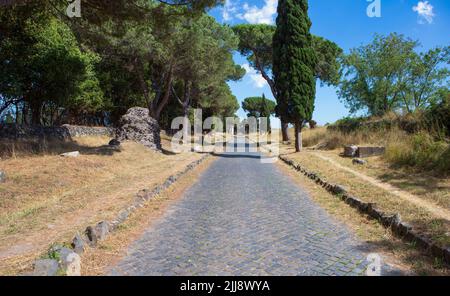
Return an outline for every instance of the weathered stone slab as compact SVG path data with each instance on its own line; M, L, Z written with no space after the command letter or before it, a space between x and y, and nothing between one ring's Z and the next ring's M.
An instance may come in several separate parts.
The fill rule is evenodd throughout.
M60 266L64 274L68 276L80 276L81 274L81 259L79 255L69 249L62 249L60 255Z
M85 234L88 240L88 242L91 247L95 247L97 244L97 236L96 232L94 228L90 226L88 226L85 231Z
M82 254L85 250L85 242L79 234L76 234L72 241L71 245L74 250L77 254Z
M16 140L20 139L25 140L34 140L48 138L46 139L69 140L73 137L84 136L113 136L115 132L115 129L110 127L99 127L79 126L66 124L61 126L50 126L52 127L40 126L19 125L13 124L5 124L0 126L0 139L7 139Z
M97 224L95 228L95 232L98 240L104 240L108 234L109 232L109 226L107 222L103 221Z
M356 157L363 158L373 156L383 155L385 152L385 147L377 146L372 147L366 146L359 146L356 153Z
M344 149L344 156L347 157L354 157L356 155L358 148L357 146L353 145L348 145L350 146L345 146Z
M34 262L34 269L32 275L35 276L56 276L58 271L59 266L58 262L54 259L39 259Z

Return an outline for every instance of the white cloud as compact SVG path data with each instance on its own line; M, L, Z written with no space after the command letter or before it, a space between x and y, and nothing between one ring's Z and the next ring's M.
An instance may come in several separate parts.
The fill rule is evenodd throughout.
M224 21L229 21L233 19L238 9L237 8L236 3L231 0L226 0L223 8L222 9L222 17Z
M259 72L258 74L257 71L252 67L248 64L247 63L242 65L242 67L246 70L246 74L249 76L253 83L255 87L259 88L263 88L266 84L266 81Z
M270 24L274 23L274 16L277 12L277 8L278 0L265 0L265 4L261 9L256 6L250 6L246 2L243 6L244 12L236 15L238 18L243 19L252 24Z
M430 1L419 1L417 5L413 7L413 11L417 12L419 16L419 23L423 24L424 22L425 21L431 24L435 15L433 11L433 6L428 2Z

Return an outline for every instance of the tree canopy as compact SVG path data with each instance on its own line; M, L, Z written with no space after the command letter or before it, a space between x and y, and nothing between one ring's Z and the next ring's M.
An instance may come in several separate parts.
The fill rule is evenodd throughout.
M277 26L262 24L240 24L233 27L234 32L239 36L239 45L238 49L241 54L246 56L251 66L260 72L271 88L273 95L276 96L273 79L271 76L272 72L273 52L273 37ZM323 84L330 85L337 85L339 82L340 61L339 59L342 53L342 49L335 43L321 37L312 35L312 44L317 56L317 62L315 68L314 74Z
M425 107L435 100L442 89L448 89L449 81L449 71L447 66L450 61L450 47L438 47L418 54L417 49L420 43L395 33L386 36L376 35L371 43L351 50L349 54L343 57L342 81L340 82L338 94L352 112L365 110L371 115L382 115L389 111L394 111L403 108L410 112L418 108Z
M0 76L0 92L3 103L2 111L6 110L10 105L26 104L32 114L31 119L33 123L40 124L45 119L50 124L56 116L60 106L68 109L76 107L81 111L96 111L103 106L102 98L103 94L100 88L98 79L95 74L95 67L100 58L94 53L88 50L82 50L78 45L69 27L56 19L49 19L44 16L37 15L34 21L29 20L22 22L17 22L17 16L14 10L0 12L0 22L5 30L0 43L0 72L5 74Z
M109 1L91 0L81 1L83 17L70 19L65 15L66 1L42 0L13 4L0 11L0 60L3 73L9 73L0 78L0 116L12 110L23 119L32 117L35 124L53 124L88 114L94 118L103 117L106 113L109 120L115 121L132 106L148 106L151 115L165 125L171 117L178 116L180 102L184 113L192 106L201 107L211 115L233 115L239 107L226 82L240 79L246 72L232 60L232 52L237 49L238 38L228 26L219 24L212 17L205 15L204 10L221 2L213 0L161 1L136 0L130 1ZM54 113L58 120L46 120L48 111ZM165 110L170 104L171 110Z
M265 96L263 93L262 97L249 97L244 99L242 103L242 107L247 114L248 117L252 117L252 116L257 118L262 117L269 117L275 113L275 111L276 103L273 101L265 98Z

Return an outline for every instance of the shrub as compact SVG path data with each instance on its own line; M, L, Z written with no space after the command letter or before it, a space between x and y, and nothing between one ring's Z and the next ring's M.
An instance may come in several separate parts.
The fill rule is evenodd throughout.
M328 129L333 130L338 130L342 132L351 132L359 129L362 125L367 119L362 117L345 117L328 126Z
M429 129L435 133L442 138L443 137L450 136L450 94L448 96L442 99L442 101L436 104L432 104L427 110L424 115L424 119Z
M385 159L393 164L402 165L433 171L446 174L450 174L450 145L444 141L436 141L428 132L420 132L420 133L401 139L390 141L386 150Z

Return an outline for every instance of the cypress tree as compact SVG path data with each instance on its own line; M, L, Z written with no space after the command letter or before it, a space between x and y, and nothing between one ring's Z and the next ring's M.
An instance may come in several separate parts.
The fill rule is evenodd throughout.
M316 83L314 73L316 61L316 55L312 45L312 36L310 32L311 22L308 16L308 4L307 0L279 0L277 10L278 14L276 22L277 27L273 38L273 70L275 86L277 90L277 115L283 118L290 123L294 124L295 128L296 144L296 152L300 151L302 147L301 138L301 131L304 124L312 118L312 114L314 110L315 89Z

